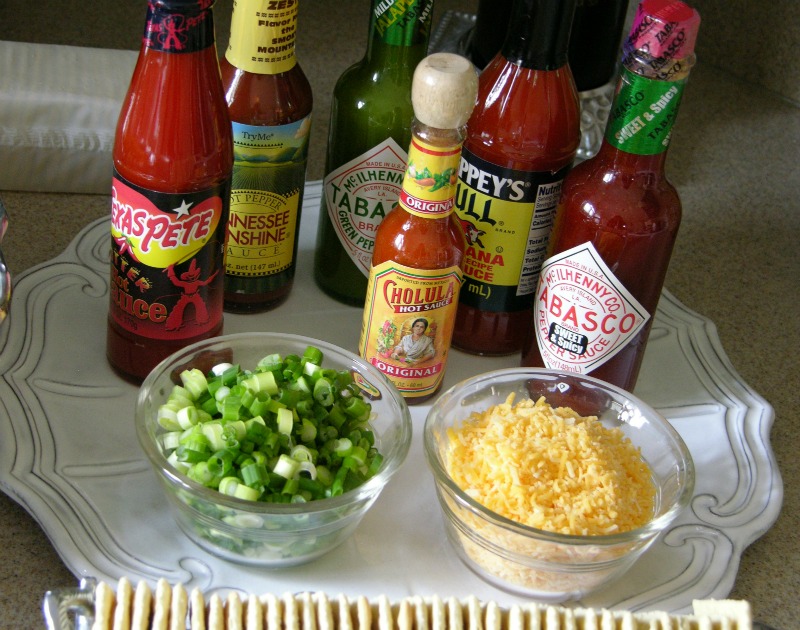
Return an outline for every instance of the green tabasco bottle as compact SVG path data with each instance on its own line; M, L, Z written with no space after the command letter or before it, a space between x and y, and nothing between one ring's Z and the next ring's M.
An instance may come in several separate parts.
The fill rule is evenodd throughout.
M383 218L394 206L399 196L405 171L413 110L411 102L411 83L414 70L427 53L434 0L372 0L369 44L364 58L346 70L338 80L333 93L324 185L319 221L314 269L316 282L324 292L345 303L363 305L376 231Z

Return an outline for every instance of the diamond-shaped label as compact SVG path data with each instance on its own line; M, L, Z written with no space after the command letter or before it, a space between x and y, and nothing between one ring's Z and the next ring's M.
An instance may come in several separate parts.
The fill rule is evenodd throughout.
M553 256L545 262L540 273L534 308L534 323L538 348L547 368L580 373L589 373L615 356L641 329L651 316L619 281L591 243L585 243Z

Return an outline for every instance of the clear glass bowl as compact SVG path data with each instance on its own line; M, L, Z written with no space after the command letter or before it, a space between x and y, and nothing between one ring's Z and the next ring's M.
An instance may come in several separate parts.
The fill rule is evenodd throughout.
M410 412L401 395L379 371L356 355L323 341L299 336L274 333L244 333L218 337L193 344L165 359L150 373L141 386L136 405L136 426L138 438L168 498L178 525L199 546L224 559L246 564L267 567L292 566L310 561L330 551L349 537L392 476L396 473L408 453L412 432ZM275 353L301 355L309 344L324 352L323 367L350 370L355 374L372 406L375 444L384 458L379 472L362 485L339 496L295 504L277 504L249 501L228 496L197 483L172 467L163 454L159 437L163 432L157 421L158 407L166 401L180 371L186 367L199 367L205 371L221 360L240 364L243 369L252 369L264 355Z
M542 369L514 368L487 373L461 382L442 394L430 410L424 428L424 445L426 457L433 475L448 537L463 562L484 580L506 591L553 603L580 598L622 575L689 503L694 487L694 465L685 443L667 421L649 406L625 391L594 378ZM449 444L448 429L459 427L472 411L481 412L493 405L504 402L511 391L516 393L515 402L527 398L536 400L543 395L551 407L569 406L582 415L596 415L607 427L618 427L638 448L652 471L656 492L654 515L648 523L635 530L611 535L589 536L558 534L523 525L490 511L463 491L447 473L445 458Z

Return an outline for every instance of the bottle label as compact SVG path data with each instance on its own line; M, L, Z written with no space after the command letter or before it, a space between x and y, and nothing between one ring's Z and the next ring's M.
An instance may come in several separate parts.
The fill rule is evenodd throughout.
M295 0L268 1L262 0L236 0L232 16L231 35L225 58L234 66L244 71L261 74L277 74L291 70L296 65L295 46L299 1Z
M208 333L221 323L223 303L223 254L224 226L229 203L230 183L202 191L182 193L164 193L148 190L126 181L115 171L112 187L111 236L111 301L110 314L116 323L133 334L153 339L184 339Z
M461 160L455 204L457 215L464 229L467 240L464 267L465 281L461 294L461 303L488 312L515 312L530 308L541 266L545 256L563 180L569 167L556 172L520 171L501 167L478 157L464 147Z
M587 242L549 258L542 267L537 289L533 322L538 347L546 368L587 374L611 359L639 332L651 316L615 276L591 243Z
M170 53L190 53L199 51L215 44L212 7L214 0L199 0L195 3L181 2L149 2L144 35L144 43L147 48Z
M607 142L621 151L638 155L654 155L666 151L670 143L671 133L686 83L686 78L674 81L663 81L641 76L623 68L606 129L605 138Z
M462 146L461 143L444 148L426 143L415 137L412 137L408 158L408 162L399 199L400 205L411 214L427 218L441 218L453 213L455 192Z
M323 189L328 214L335 232L342 246L357 268L368 278L377 228L397 202L401 190L408 154L390 137L376 146L334 170L325 177Z
M410 46L427 42L430 31L433 9L433 0L380 0L373 3L373 29L384 43L395 46Z
M431 394L437 389L443 379L452 336L462 275L459 267L431 270L413 269L390 260L371 268L359 345L360 354L387 376L405 397L418 397Z
M299 211L306 169L309 133L311 121L310 116L290 124L273 126L255 126L232 122L234 145L234 161L230 210L226 240L226 275L249 278L269 276L287 270L294 263L296 238L299 220Z

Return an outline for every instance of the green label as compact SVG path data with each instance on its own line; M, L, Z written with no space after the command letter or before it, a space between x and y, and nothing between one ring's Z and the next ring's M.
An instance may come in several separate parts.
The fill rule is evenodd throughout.
M671 136L671 131L676 117L686 80L665 82L641 76L624 69L619 87L610 113L605 139L612 145L625 152L641 155L652 155L664 152L668 148Z
M380 0L373 5L373 27L385 44L396 46L410 46L426 41L429 35L432 16L433 0Z
M273 126L255 126L233 122L234 160L230 210L227 227L226 250L226 275L249 278L273 275L290 268L294 261L296 236L306 168L309 132L311 120L310 116L293 123Z

